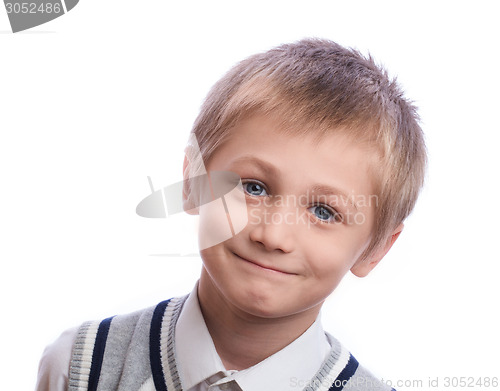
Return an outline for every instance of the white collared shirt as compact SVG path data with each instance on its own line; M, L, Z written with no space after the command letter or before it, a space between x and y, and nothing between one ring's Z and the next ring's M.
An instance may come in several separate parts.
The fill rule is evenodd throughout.
M196 285L186 301L177 322L175 339L178 368L182 385L185 391L217 391L221 390L248 391L276 390L285 391L295 391L302 390L304 384L313 378L330 351L331 347L322 328L319 315L313 324L299 337L284 348L257 364L247 369L239 371L225 369L206 326L199 304Z

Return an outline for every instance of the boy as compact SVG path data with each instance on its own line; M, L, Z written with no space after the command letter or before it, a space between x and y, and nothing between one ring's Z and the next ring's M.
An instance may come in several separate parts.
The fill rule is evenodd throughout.
M165 301L152 308L98 322L87 322L77 330L70 330L45 352L40 365L37 390L186 390L391 390L361 366L353 356L333 337L322 330L318 315L322 304L349 270L359 277L366 276L381 260L401 233L404 221L413 208L423 182L426 160L425 146L414 107L405 100L400 89L371 59L326 40L307 39L255 55L238 64L215 85L207 97L192 131L200 149L188 146L184 165L184 207L187 212L200 214L200 247L203 266L200 278L190 295ZM208 213L202 205L200 183L189 179L203 173L205 167L209 174L217 171L237 173L245 202L235 201L221 213ZM226 240L203 245L205 236L216 236L228 219L243 212L249 223Z

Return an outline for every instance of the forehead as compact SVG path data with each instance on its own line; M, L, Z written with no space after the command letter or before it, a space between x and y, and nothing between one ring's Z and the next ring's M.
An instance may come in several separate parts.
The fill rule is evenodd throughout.
M264 116L254 116L241 121L231 130L230 135L212 156L207 168L233 170L250 174L250 169L264 174L271 178L306 188L310 186L325 185L340 187L346 192L358 194L375 194L375 181L374 168L377 163L377 155L374 148L366 143L358 143L341 130L321 133L312 131L306 132L289 128L278 120Z

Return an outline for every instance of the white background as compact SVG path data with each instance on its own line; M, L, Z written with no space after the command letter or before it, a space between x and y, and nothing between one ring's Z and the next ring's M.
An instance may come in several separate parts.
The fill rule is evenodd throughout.
M150 253L190 253L195 243L190 216L176 216L167 221L143 219L135 215L135 205L150 192L146 176L151 175L157 188L181 179L183 150L192 122L209 87L235 62L255 52L307 36L325 37L370 53L389 69L419 106L428 146L430 161L426 187L399 240L381 265L366 279L348 277L323 307L323 326L343 342L364 365L381 378L392 380L422 380L423 387L398 386L399 390L415 389L430 390L428 379L437 377L442 391L446 376L499 376L499 238L499 97L498 16L496 2L424 1L284 1L176 1L82 0L69 14L24 33L11 34L6 14L0 6L0 201L1 320L0 363L1 390L29 390L34 388L38 361L43 349L65 329L87 320L132 311L190 291L199 274L201 262L195 257L153 257Z

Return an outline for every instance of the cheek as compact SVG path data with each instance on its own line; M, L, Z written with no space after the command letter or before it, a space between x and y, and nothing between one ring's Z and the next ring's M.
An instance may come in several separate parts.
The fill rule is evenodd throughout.
M199 249L202 250L215 246L229 240L245 229L248 224L248 215L245 203L238 199L236 200L231 194L200 206L199 211L199 230L198 235Z
M330 281L336 285L352 267L364 250L368 242L366 235L348 229L343 232L338 232L334 235L327 235L323 238L318 238L309 242L305 251L307 258L309 270L315 279L325 281Z
M219 273L221 268L223 267L219 261L220 257L220 252L218 248L220 246L215 246L200 251L200 255L202 259L205 269L211 274L215 273Z
M231 238L232 234L228 220L222 203L219 199L208 204L203 205L200 207L199 228L198 240L199 242L199 249L202 250L207 249L225 241L230 238Z
M199 211L199 249L202 250L215 246L233 237L245 228L248 222L248 215L245 197L240 179L237 175L231 172L212 172L209 179L206 175L203 181L198 182L196 188L199 195L198 199Z
M257 207L253 204L248 202L247 204L248 206L249 226L260 224L262 219L262 212L261 208Z
M311 273L313 274L309 280L309 294L314 297L324 299L326 299L337 287L350 268L347 266L347 262L343 259L334 255L329 256L323 255L322 257L318 257L314 263L311 263Z
M222 245L217 245L200 251L201 259L202 257L203 267L209 275L211 281L221 290L226 283L232 281L231 274L231 268L226 257L224 249Z
M311 245L308 252L307 250L310 272L317 280L334 280L341 279L346 272L350 269L349 264L350 266L351 257L348 251L344 248L330 244L331 245L322 245L316 241L312 247Z

